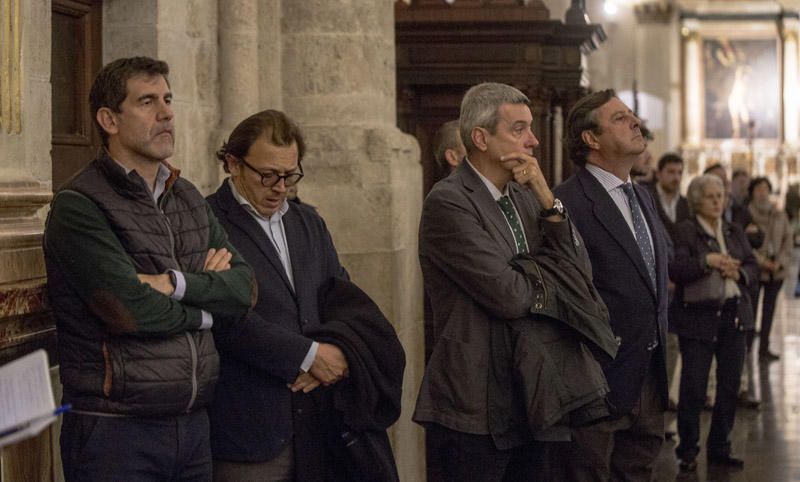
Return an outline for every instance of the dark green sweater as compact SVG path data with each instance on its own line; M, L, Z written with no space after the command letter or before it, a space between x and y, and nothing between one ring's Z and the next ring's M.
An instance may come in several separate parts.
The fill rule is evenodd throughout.
M135 171L128 174L105 154L80 171L54 198L46 225L44 243L49 295L57 325L61 382L64 387L64 401L78 410L144 416L162 416L188 412L209 404L218 374L218 357L210 330L200 330L203 309L211 314L216 325L244 316L256 300L253 272L229 243L226 235L200 193L173 171L157 204L144 181ZM187 288L181 301L165 295L139 280L137 274L163 274L172 268L183 273ZM233 253L230 270L220 272L204 272L204 263L208 249L225 247Z

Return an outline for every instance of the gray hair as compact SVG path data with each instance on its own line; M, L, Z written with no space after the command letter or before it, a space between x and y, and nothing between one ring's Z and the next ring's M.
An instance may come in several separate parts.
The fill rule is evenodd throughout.
M704 174L693 178L689 185L687 193L687 199L692 213L696 214L700 205L702 202L706 186L710 184L716 184L725 193L725 188L723 182L718 176L711 174Z
M474 86L467 91L462 100L460 111L460 132L462 140L467 152L473 152L476 148L471 138L472 129L479 127L487 129L491 134L495 134L499 118L498 108L504 104L519 104L530 105L530 101L527 96L514 87L500 83L486 82Z
M434 156L437 163L442 170L448 170L449 168L445 155L446 149L456 149L460 147L459 128L459 120L453 120L444 123L437 131L434 140Z

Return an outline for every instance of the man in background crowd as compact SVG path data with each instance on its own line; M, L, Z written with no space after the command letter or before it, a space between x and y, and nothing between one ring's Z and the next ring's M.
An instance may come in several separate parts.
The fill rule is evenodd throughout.
M656 174L656 181L651 190L655 200L659 215L670 237L674 238L675 225L689 217L689 208L687 200L680 192L682 178L684 167L683 159L677 153L666 153L659 159Z
M666 153L658 160L656 175L656 181L650 188L663 225L666 230L672 245L674 245L675 231L676 225L689 218L689 208L687 200L680 192L684 163L682 158L677 153ZM667 333L667 371L669 380L673 380L676 374L679 351L677 334ZM670 301L674 295L674 284L670 281L668 285ZM676 402L670 398L668 407L671 411L676 409ZM670 438L675 434L668 430L666 438Z
M445 176L451 174L459 165L467 154L459 133L459 120L453 120L445 123L438 129L434 138L434 150L435 159L440 170Z
M748 172L742 169L737 169L733 171L731 179L731 196L739 205L746 206L750 203L749 188L748 190L751 178Z
M654 139L652 132L643 124L639 127L645 140L646 144L645 150L639 156L631 169L631 177L633 181L643 186L648 187L653 186L656 181L655 176L655 169L653 164L654 158L649 146Z

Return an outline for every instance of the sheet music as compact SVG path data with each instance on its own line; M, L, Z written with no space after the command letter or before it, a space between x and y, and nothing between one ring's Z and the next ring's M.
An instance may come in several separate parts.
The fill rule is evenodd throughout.
M38 426L44 417L54 419L53 415L55 406L52 390L47 356L44 350L38 350L0 367L0 438L6 439L6 432L16 427L35 421L34 425Z

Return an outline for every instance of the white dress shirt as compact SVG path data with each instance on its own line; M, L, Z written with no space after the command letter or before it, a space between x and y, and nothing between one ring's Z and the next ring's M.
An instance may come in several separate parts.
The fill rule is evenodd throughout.
M246 198L239 193L231 178L228 181L232 193L237 202L254 218L272 243L278 254L284 269L286 275L293 289L294 289L294 281L291 260L283 221L283 217L288 211L290 207L290 203L285 200L278 210L269 217L264 216L259 213ZM299 368L304 372L308 372L312 365L319 347L319 343L314 341Z
M497 202L502 196L508 196L516 215L522 228L523 236L525 239L526 252L530 252L528 241L524 229L524 224L512 198L509 194L509 188L507 183L503 192L500 192L494 184L487 178L480 173L471 163L468 158L464 157L467 164L478 176L487 188L495 201ZM506 221L509 231L515 240L513 230L504 213L503 217Z
M633 222L631 209L628 198L622 187L626 183L631 183L630 177L624 181L613 174L588 162L585 166L586 170L594 176L608 193L622 215L635 239L635 231ZM644 222L652 252L655 253L651 232L648 223ZM644 210L642 207L642 214L644 217Z
M676 222L677 214L677 206L680 196L680 194L676 192L670 200L667 193L663 190L659 184L656 184L656 188L658 195L659 201L666 214L670 220L674 223Z

